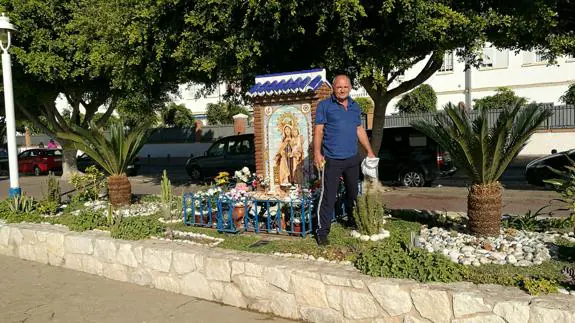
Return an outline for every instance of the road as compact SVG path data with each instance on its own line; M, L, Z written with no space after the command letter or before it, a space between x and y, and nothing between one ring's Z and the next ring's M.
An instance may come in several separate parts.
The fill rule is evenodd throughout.
M26 261L6 256L0 256L0 321L4 323L15 322L119 322L123 323L136 322L181 322L200 323L207 322L222 323L275 322L280 323L295 322L289 320L277 318L270 315L252 312L201 300L190 297L111 280L88 274Z

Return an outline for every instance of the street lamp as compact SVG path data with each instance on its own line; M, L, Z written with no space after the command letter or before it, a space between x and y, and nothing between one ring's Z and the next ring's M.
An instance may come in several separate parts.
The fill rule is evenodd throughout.
M16 138L16 133L14 107L13 88L12 84L11 59L8 50L11 44L11 33L16 30L9 20L9 19L3 12L0 18L0 34L5 37L6 44L4 43L4 39L0 39L0 47L2 50L2 61L3 83L4 88L6 133L8 148L9 174L10 178L10 187L8 192L10 197L21 195L21 190L19 186L17 153Z

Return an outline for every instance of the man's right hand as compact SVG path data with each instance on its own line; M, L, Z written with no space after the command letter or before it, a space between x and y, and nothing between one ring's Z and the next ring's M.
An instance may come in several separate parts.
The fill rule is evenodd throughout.
M321 170L322 169L323 169L325 162L324 156L322 154L318 153L316 153L314 157L314 163L317 169Z

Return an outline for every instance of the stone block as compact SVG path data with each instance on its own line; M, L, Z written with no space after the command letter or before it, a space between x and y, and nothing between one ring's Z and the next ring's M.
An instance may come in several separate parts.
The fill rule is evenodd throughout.
M83 255L82 258L82 267L84 272L101 276L103 275L103 266L102 262L98 259L92 256L87 255Z
M248 276L239 276L235 278L235 280L237 285L244 295L250 298L265 299L269 299L270 286L267 282L260 278Z
M155 274L153 278L152 279L152 283L153 287L159 289L175 293L180 293L180 285L179 280L173 277L169 276Z
M115 264L106 264L103 268L103 276L109 279L126 282L129 281L129 277L128 270L127 266L113 263Z
M416 289L413 289L411 294L414 306L422 317L426 318L434 322L450 322L452 315L452 310L451 301L448 295L445 291L436 290L432 290L425 288L420 288Z
M209 281L209 285L211 289L214 296L214 300L217 301L221 301L223 294L225 285L224 287L224 284L226 283L219 281Z
M269 300L258 299L248 304L248 309L255 311L257 311L263 313L270 313L271 311L271 301Z
M205 255L199 253L195 255L196 269L196 271L198 271L202 273L205 273L205 269L204 264Z
M191 272L183 277L180 281L180 292L187 295L207 300L212 300L214 299L212 291L209 285L208 281L204 275L198 272Z
M63 258L65 253L64 248L64 239L65 235L61 232L48 232L46 236L46 245L48 254L56 257L55 259L59 258Z
M48 253L48 264L52 266L56 266L58 267L63 266L64 262L64 257L62 256L56 255L49 252Z
M535 323L560 322L575 322L575 314L570 311L569 310L554 306L547 306L543 304L536 303L531 305L530 318L530 322ZM564 296L567 297L573 297L571 296Z
M290 287L291 277L290 279L291 272L288 268L271 267L267 267L264 271L264 277L266 281L270 283L270 284L279 288L286 292L290 292Z
M148 270L140 267L132 271L129 277L131 282L142 286L151 286L152 282L153 281L152 276Z
M404 318L403 323L430 323L430 321L426 319L418 317L411 315L406 315Z
M114 240L110 239L96 239L94 246L94 256L98 258L102 261L111 264L116 262L117 256L117 252L118 248L117 244Z
M34 257L34 261L45 264L49 264L49 259L47 249L45 244L37 244L33 246Z
M172 262L172 252L170 249L152 248L145 248L144 251L143 265L147 268L157 271L167 273L170 271L170 267Z
M357 289L361 289L365 288L365 284L362 280L356 279L352 279L350 280L353 287Z
M21 231L23 237L22 242L22 243L30 245L36 244L38 241L36 235L36 231L32 229L24 228L22 228Z
M23 239L23 235L20 229L17 227L12 226L11 228L10 226L10 234L9 243L13 244L16 246L22 245L21 244Z
M332 309L325 308L305 307L305 306L300 308L301 318L306 321L318 323L342 323L346 322L343 317L342 314Z
M256 263L246 262L245 265L245 273L250 276L258 277L262 277L263 275L264 267L260 264Z
M24 243L18 247L18 254L17 254L19 258L31 261L35 261L34 245Z
M529 323L530 312L528 302L514 301L505 301L494 305L493 312L498 315L505 319L509 323Z
M0 226L0 247L5 247L9 245L10 235L10 227L6 226Z
M343 312L342 305L342 295L344 292L341 287L340 287L328 285L326 287L326 295L328 303L329 306L335 310L341 312Z
M341 286L346 287L350 287L352 286L351 282L349 278L339 276L328 274L322 274L321 277L323 282L328 285Z
M117 253L117 261L118 263L129 267L136 268L138 267L139 263L132 249L132 245L131 245L127 243L122 243L124 244L120 244Z
M298 319L299 317L298 309L296 301L294 295L278 290L275 290L270 294L272 301L270 305L271 312L281 317L289 318L294 319Z
M83 235L66 235L64 238L64 249L67 254L82 254L91 255L93 252L93 242L91 237Z
M180 251L174 251L173 256L172 265L175 272L180 275L189 273L196 270L195 254L190 252Z
M232 261L231 265L232 267L232 277L236 276L237 275L244 274L245 272L245 265L243 262L237 261Z
M342 306L345 318L356 319L364 319L378 317L381 313L380 308L371 294L355 291L346 291L344 296L342 296Z
M326 308L329 306L327 301L324 283L319 280L301 276L296 273L291 274L292 287L298 304L322 308Z
M410 294L406 291L400 288L398 284L381 281L368 284L368 288L377 302L378 302L385 312L386 312L391 316L396 316L410 312L412 308L412 300Z
M82 259L82 255L78 254L66 254L64 258L64 262L63 267L70 269L79 271L83 271Z
M42 243L47 241L47 237L49 232L45 231L35 231L37 242Z
M0 245L0 255L9 256L14 256L15 254L15 249L13 245Z
M140 245L133 245L132 247L132 251L136 260L138 263L139 264L143 264L143 261L144 247Z
M213 258L209 257L205 259L205 264L204 268L206 277L210 280L213 280L225 282L231 282L231 267L229 259L217 258Z
M451 322L453 323L506 323L506 321L502 319L502 318L494 314L478 314L472 317L455 319Z
M483 295L477 293L471 292L455 292L453 295L453 309L455 317L458 318L468 315L473 314L484 312L491 312L493 308L489 305L484 303Z
M221 300L224 304L237 307L246 308L247 306L247 302L240 289L233 284L230 283L225 285Z

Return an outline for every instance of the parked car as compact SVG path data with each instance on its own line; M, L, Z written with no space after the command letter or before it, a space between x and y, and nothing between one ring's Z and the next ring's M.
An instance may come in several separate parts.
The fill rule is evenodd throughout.
M40 175L52 171L57 172L62 170L62 151L59 149L42 149L31 149L21 152L18 156L18 169L20 173L32 173L35 175Z
M546 186L544 180L558 178L561 176L553 172L550 168L552 168L561 171L566 171L565 167L570 165L568 158L566 156L575 161L575 149L557 153L556 151L551 154L534 160L527 164L525 173L527 181L530 184L540 186Z
M436 179L440 177L452 175L456 170L448 153L441 148L435 141L413 128L409 127L402 127L400 128L388 128L384 130L384 134L378 158L380 158L378 172L380 180L388 180L395 181L405 186L419 187L425 185L429 186ZM368 130L368 136L371 141L371 130Z
M86 168L90 167L90 166L94 165L100 170L104 172L102 167L95 162L95 161L85 153L77 157L77 167L80 172L85 172ZM131 176L136 176L140 167L139 162L139 158L136 157L133 163L127 166L126 175Z
M226 171L233 175L233 172L246 166L253 171L255 170L255 157L254 134L239 135L226 137L214 142L202 156L191 156L186 163L185 168L189 176L195 180L199 180L215 176L222 171Z

